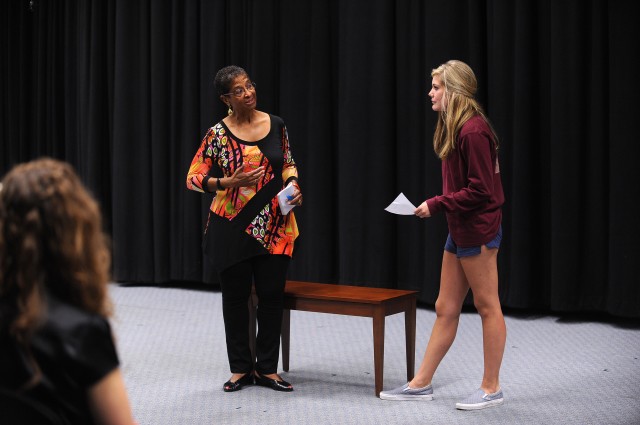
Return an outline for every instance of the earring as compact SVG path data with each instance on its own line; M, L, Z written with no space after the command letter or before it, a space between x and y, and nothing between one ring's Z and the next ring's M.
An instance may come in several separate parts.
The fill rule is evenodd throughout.
M228 107L228 112L227 110L228 116L231 116L233 114L233 110L229 104Z

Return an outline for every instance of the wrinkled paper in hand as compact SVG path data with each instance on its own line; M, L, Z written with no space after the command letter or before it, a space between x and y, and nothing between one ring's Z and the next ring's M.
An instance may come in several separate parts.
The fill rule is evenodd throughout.
M290 182L287 187L286 187L277 194L280 209L283 215L287 215L289 211L297 205L288 204L289 200L293 199L294 188L293 183Z
M391 204L384 209L391 213L401 215L414 215L417 207L416 207L407 199L405 195L401 192Z

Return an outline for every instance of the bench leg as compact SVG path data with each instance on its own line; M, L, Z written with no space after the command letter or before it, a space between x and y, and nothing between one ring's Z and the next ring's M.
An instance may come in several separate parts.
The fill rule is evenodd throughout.
M282 354L283 370L287 372L289 371L289 364L290 342L290 310L284 308L283 312L281 333L282 345Z
M374 354L375 386L375 393L376 397L379 397L379 393L382 391L383 383L384 357L385 317L383 309L379 309L374 312L373 319Z
M416 298L412 299L408 308L405 312L405 327L406 349L407 373L407 383L413 379L415 371L415 348L416 326Z

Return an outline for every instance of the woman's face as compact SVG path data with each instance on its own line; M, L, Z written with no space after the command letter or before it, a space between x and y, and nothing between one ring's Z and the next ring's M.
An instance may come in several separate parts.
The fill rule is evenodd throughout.
M223 99L227 105L230 105L234 111L242 109L255 109L257 102L256 90L252 82L246 74L236 77L231 83L228 94L222 95Z
M435 75L432 79L432 84L431 89L428 95L431 99L432 105L432 109L435 111L444 111L446 107L446 100L444 87L439 77Z

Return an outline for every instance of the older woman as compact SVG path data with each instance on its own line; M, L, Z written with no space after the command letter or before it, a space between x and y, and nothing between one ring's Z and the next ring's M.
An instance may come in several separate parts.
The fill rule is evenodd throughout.
M220 99L228 107L228 115L208 130L193 159L186 180L187 187L194 191L215 193L210 209L203 247L213 269L218 273L221 285L227 350L232 376L223 386L223 391L232 392L254 383L280 391L293 391L292 385L282 379L277 373L285 280L289 262L298 232L294 213L283 214L279 207L277 194L290 183L295 187L288 204L301 205L302 199L297 180L298 172L290 150L287 130L282 119L256 109L257 96L255 84L243 68L230 66L218 70L214 83ZM258 326L255 360L251 356L248 331L249 325L248 300L253 282L259 301L257 314ZM216 178L210 176L209 171L215 165L221 170L224 176Z

